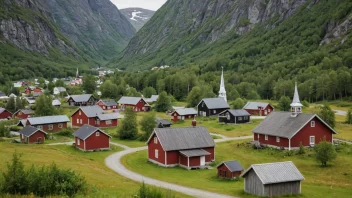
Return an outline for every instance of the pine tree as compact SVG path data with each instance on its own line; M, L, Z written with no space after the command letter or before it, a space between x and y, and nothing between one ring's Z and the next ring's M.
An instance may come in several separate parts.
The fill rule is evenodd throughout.
M7 110L13 113L16 111L16 104L15 99L14 97L10 97L8 101L7 100L6 108Z
M122 122L117 132L120 139L127 139L132 140L136 139L138 134L137 124L136 113L131 109L133 108L128 107L125 112L125 117Z

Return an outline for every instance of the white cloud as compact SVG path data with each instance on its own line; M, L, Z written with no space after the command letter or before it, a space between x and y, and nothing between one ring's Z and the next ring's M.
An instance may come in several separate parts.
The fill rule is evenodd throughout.
M111 0L111 2L115 4L118 8L119 9L127 8L132 7L136 7L153 10L155 11L159 9L167 0Z

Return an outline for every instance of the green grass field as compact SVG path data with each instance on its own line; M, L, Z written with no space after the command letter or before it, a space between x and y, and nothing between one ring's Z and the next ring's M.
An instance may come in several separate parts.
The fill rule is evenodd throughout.
M280 161L293 161L305 177L305 181L302 182L302 197L349 197L352 193L352 146L348 146L344 147L344 151L339 153L338 157L334 163L330 166L325 168L321 168L318 163L314 160L312 151L307 152L307 154L303 155L285 156L285 152L270 149L262 150L255 150L245 144L237 145L243 141L234 141L217 144L216 151L216 161L213 165L213 170L187 170L180 168L166 168L147 162L147 151L142 151L122 157L122 163L131 170L153 178L178 184L220 193L244 197L253 197L243 192L243 179L240 181L230 181L218 179L216 165L222 161L229 160L238 160L242 166L246 169L252 164L261 163L266 163Z

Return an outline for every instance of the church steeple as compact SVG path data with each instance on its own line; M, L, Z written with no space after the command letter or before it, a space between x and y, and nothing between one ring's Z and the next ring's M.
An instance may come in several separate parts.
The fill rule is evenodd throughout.
M302 108L303 106L300 101L297 87L297 82L295 82L295 87L293 100L290 106L291 106L291 111L292 115L291 116L293 117L298 117L296 116L302 113Z
M79 78L79 74L78 67L76 73L76 78Z
M222 69L221 80L220 85L219 96L217 96L223 98L227 103L227 98L226 93L224 81L223 68L222 66Z

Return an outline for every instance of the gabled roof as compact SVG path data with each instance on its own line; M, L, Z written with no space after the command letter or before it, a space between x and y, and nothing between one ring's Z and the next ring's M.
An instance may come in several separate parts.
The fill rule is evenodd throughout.
M106 133L98 128L88 125L85 125L81 127L76 131L75 131L73 135L76 137L77 137L82 140L86 140L89 137L94 133L99 130L102 134L103 133L111 138L111 136Z
M256 110L258 109L258 107L266 108L268 105L272 106L268 103L264 102L247 102L247 103L243 108L243 109ZM273 105L272 108L274 108Z
M255 164L248 168L242 175L242 177L245 177L247 173L251 170L253 170L259 178L263 184L268 184L279 183L295 181L300 181L305 180L303 176L293 163L290 161L286 162L269 163L265 164Z
M193 108L184 108L182 109L176 109L175 112L181 116L186 115L196 115L197 113L197 111Z
M116 101L115 101L111 99L112 100L100 100L104 105L109 106L117 106L117 105Z
M6 97L6 94L0 91L0 97Z
M205 127L184 127L182 128L155 128L153 134L149 138L148 143L153 135L156 134L162 146L165 151L181 150L192 149L197 149L211 147L215 147L215 143L208 131Z
M32 109L21 109L16 112L15 113L15 114L20 111L25 114L27 115L31 115L35 113L34 112Z
M80 95L72 95L68 98L72 98L75 102L86 102L94 95L90 94L84 94Z
M30 124L31 125L50 124L53 123L59 123L70 122L69 118L65 115L59 115L57 116L51 116L35 117L27 118L27 120Z
M329 128L330 128L333 133L336 134L336 131L333 129L317 116L318 115L312 114L304 114L302 113L297 115L297 117L292 117L290 112L273 112L267 116L261 123L254 128L252 132L262 134L274 136L287 138L291 138L305 126L310 121L314 118L317 117L324 124Z
M62 87L54 87L57 88L59 92L66 92L66 88Z
M208 108L209 109L217 109L230 108L230 107L226 101L222 98L205 98L200 101L201 102L197 105L198 107L203 100L205 104Z
M159 118L155 118L157 119L157 126L159 126L159 124L166 125L172 125L172 123L168 120Z
M149 98L145 98L146 103L147 102L152 102L150 103L155 102L156 102L159 97L159 95L153 95Z
M249 114L246 110L242 109L237 109L233 110L230 109L226 110L220 113L221 114L223 113L228 112L234 116L236 117L239 116L251 116L251 114Z
M231 161L227 161L223 162L218 165L217 164L217 168L224 164L231 172L242 171L244 170L242 166L235 160Z
M58 100L53 100L52 103L53 106L57 106L61 105L61 102Z
M140 97L129 97L123 96L118 102L118 104L123 104L136 105L141 99L143 100L145 100Z
M98 106L83 106L79 108L75 113L80 109L82 110L87 117L95 117L99 114L102 114L104 111Z
M187 157L192 157L201 156L210 155L210 153L202 149L193 149L189 150L185 150L179 151L181 154Z
M96 116L100 119L98 120L110 120L119 119L117 118L121 115L118 113L111 113L107 114L99 114Z
M18 126L26 126L27 119L21 119L17 125Z
M0 107L0 114L4 112L4 111L8 111L4 108Z
M27 126L25 127L21 130L17 132L21 134L22 134L27 137L29 137L35 133L35 132L39 131L45 134L47 134L47 133L41 130L31 126Z

